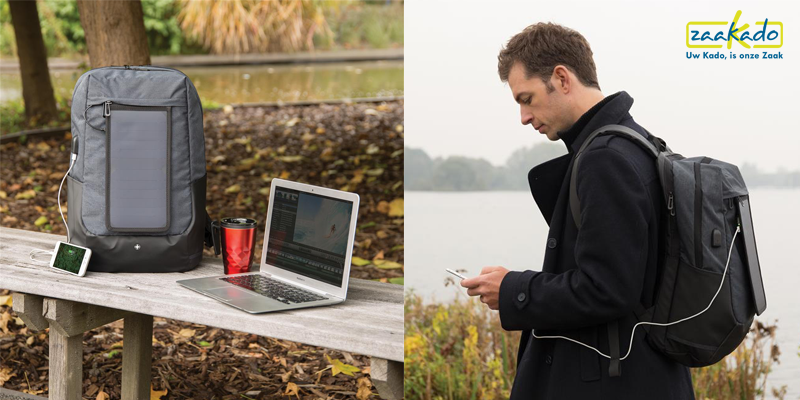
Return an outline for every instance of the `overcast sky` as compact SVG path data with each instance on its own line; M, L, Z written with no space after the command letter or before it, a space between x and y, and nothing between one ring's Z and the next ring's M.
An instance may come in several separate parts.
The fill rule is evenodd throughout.
M592 46L600 84L605 96L624 89L635 99L631 112L635 120L654 134L665 139L672 149L686 156L705 155L732 163L753 162L763 169L773 171L780 167L800 171L800 129L798 125L800 109L800 37L790 32L800 32L800 7L797 2L745 2L733 5L726 1L655 2L475 1L411 0L405 4L405 146L422 148L431 156L461 155L484 158L496 165L502 165L514 150L547 140L531 127L520 125L519 109L512 99L508 86L500 82L497 73L497 53L510 37L532 23L547 21L563 24L582 33ZM737 10L743 10L738 25L764 20L781 21L788 34L781 49L763 49L783 52L784 60L688 60L685 33L688 21L732 21ZM754 53L734 43L733 53Z

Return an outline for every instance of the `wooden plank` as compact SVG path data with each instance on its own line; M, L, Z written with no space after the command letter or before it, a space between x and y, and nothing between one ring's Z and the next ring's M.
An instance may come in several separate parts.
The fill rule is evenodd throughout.
M403 358L403 286L355 279L351 279L346 302L333 306L254 315L237 310L217 301L177 285L177 280L222 274L221 259L207 258L194 270L182 273L146 274L88 272L84 278L63 274L31 261L28 256L31 249L51 249L57 240L64 240L63 236L0 227L0 288L91 304L101 304L106 307L229 329L402 362Z
M376 358L370 358L370 376L382 399L393 400L402 399L404 395L403 390L404 366L403 362L399 362Z
M27 327L34 331L45 330L49 325L48 321L43 316L43 304L44 298L40 296L16 292L12 294L13 309L23 321Z
M129 312L88 304L72 301L59 299L45 298L43 305L43 315L49 323L52 330L57 330L62 334L68 336L82 335L86 331L96 328L120 319L129 314Z
M122 380L122 387L121 396L123 400L129 400L150 399L150 393L153 326L153 316L138 314L132 314L125 317L124 324Z
M51 330L49 334L49 399L54 400L82 400L82 335L66 336L56 330Z

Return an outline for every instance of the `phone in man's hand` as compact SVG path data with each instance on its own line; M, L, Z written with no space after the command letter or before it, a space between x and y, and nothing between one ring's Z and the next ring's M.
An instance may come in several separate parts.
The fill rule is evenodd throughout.
M468 279L466 277L451 269L447 268L446 267L446 271L462 280L464 279Z

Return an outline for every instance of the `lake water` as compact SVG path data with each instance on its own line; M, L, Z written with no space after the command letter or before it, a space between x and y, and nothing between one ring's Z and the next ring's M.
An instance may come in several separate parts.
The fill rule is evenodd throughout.
M458 287L445 287L443 282L449 275L444 268L467 270L466 276L478 275L483 266L500 265L512 270L541 270L547 232L547 226L529 192L464 192L454 193L405 191L405 290L412 290L428 301L446 301L466 294ZM797 258L791 251L798 248L798 229L800 225L800 190L789 190L758 188L751 191L752 210L768 306L766 312L757 318L763 322L772 323L777 320L777 343L781 351L780 364L775 366L767 381L767 392L771 394L771 387L788 386L787 400L800 397L800 297L800 271Z
M212 100L221 104L236 103L309 101L369 97L404 96L404 69L402 60L391 61L380 61L291 65L250 65L207 67L182 67L178 68L188 76L196 87L202 100ZM60 96L70 98L75 84L81 73L73 71L51 70L51 77L55 93ZM2 72L0 76L0 102L21 98L21 80L18 72Z

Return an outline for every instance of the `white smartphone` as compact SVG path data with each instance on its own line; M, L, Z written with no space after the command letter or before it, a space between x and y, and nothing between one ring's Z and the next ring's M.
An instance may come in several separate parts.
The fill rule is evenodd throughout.
M86 272L91 254L91 249L60 241L56 245L50 263L50 267L58 270L64 272L83 277Z
M463 280L463 279L467 279L466 277L451 269L447 268L446 271L455 276Z

